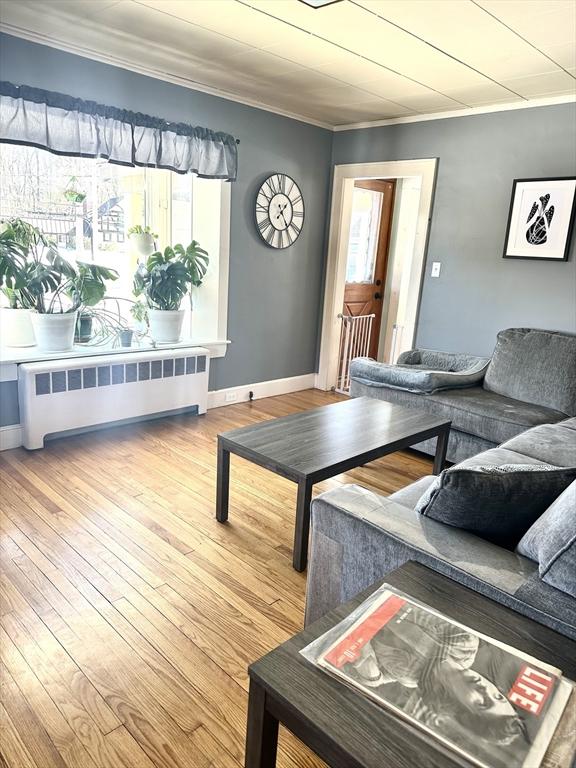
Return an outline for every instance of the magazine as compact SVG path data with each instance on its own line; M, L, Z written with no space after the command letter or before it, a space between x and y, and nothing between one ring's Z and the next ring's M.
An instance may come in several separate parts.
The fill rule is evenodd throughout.
M484 768L536 768L540 765L574 686L562 676L561 671L454 621L390 586L385 584L344 620L300 652L306 659L423 729L472 762Z

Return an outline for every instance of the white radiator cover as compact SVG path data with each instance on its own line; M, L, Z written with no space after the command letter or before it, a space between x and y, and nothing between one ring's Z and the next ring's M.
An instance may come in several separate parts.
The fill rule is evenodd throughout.
M209 363L209 350L199 347L174 350L134 352L20 364L18 368L19 403L24 447L28 449L42 449L46 435L112 423L144 416L196 408L199 414L205 413L207 408Z

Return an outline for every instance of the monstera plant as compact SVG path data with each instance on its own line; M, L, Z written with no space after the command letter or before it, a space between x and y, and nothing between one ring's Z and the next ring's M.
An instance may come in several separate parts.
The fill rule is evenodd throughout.
M181 335L184 312L181 308L182 302L186 296L191 296L192 287L200 287L206 274L209 261L208 253L196 241L192 241L186 248L180 244L153 253L145 263L139 265L134 277L134 294L138 297L142 296L146 302L151 334L154 341L166 343L179 341Z
M113 270L93 264L73 264L59 254L56 244L36 227L22 219L14 218L2 223L0 234L0 286L8 298L10 309L26 313L21 315L31 321L36 342L44 351L64 351L72 346L78 311L84 306L90 306L100 301L105 292L105 280L118 278L118 274Z

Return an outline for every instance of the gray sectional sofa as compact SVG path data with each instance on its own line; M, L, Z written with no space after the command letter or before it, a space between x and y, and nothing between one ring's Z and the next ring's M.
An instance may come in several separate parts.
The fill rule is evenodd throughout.
M311 537L305 622L309 623L384 577L389 572L410 560L419 562L479 592L576 640L576 479L527 531L514 551L501 547L474 534L429 518L415 511L416 503L436 479L428 475L387 498L351 484L322 494L311 503ZM519 425L515 419L507 434L505 425L497 434L510 438L498 447L492 448L462 462L461 467L485 467L489 465L551 465L558 467L576 467L576 417L559 422L554 411L554 423L537 426L515 436L510 435ZM522 388L536 398L536 380ZM501 514L514 514L505 504ZM557 393L555 402L562 403ZM528 408L524 414L535 413Z
M452 426L447 455L449 461L458 462L510 439L531 427L558 422L576 414L576 336L568 333L515 327L498 333L496 348L491 359L473 358L467 355L431 352L426 350L412 350L399 358L400 365L388 366L369 359L358 359L351 362L351 397L368 396L395 403L420 408L451 420ZM415 448L431 455L435 452L435 439L418 444Z

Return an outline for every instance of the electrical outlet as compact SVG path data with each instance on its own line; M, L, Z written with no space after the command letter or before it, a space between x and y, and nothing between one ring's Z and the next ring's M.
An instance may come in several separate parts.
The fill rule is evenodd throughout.
M225 394L225 402L229 403L238 401L237 400L237 393L233 392L229 392Z
M431 277L436 278L440 276L441 266L441 262L432 262Z

